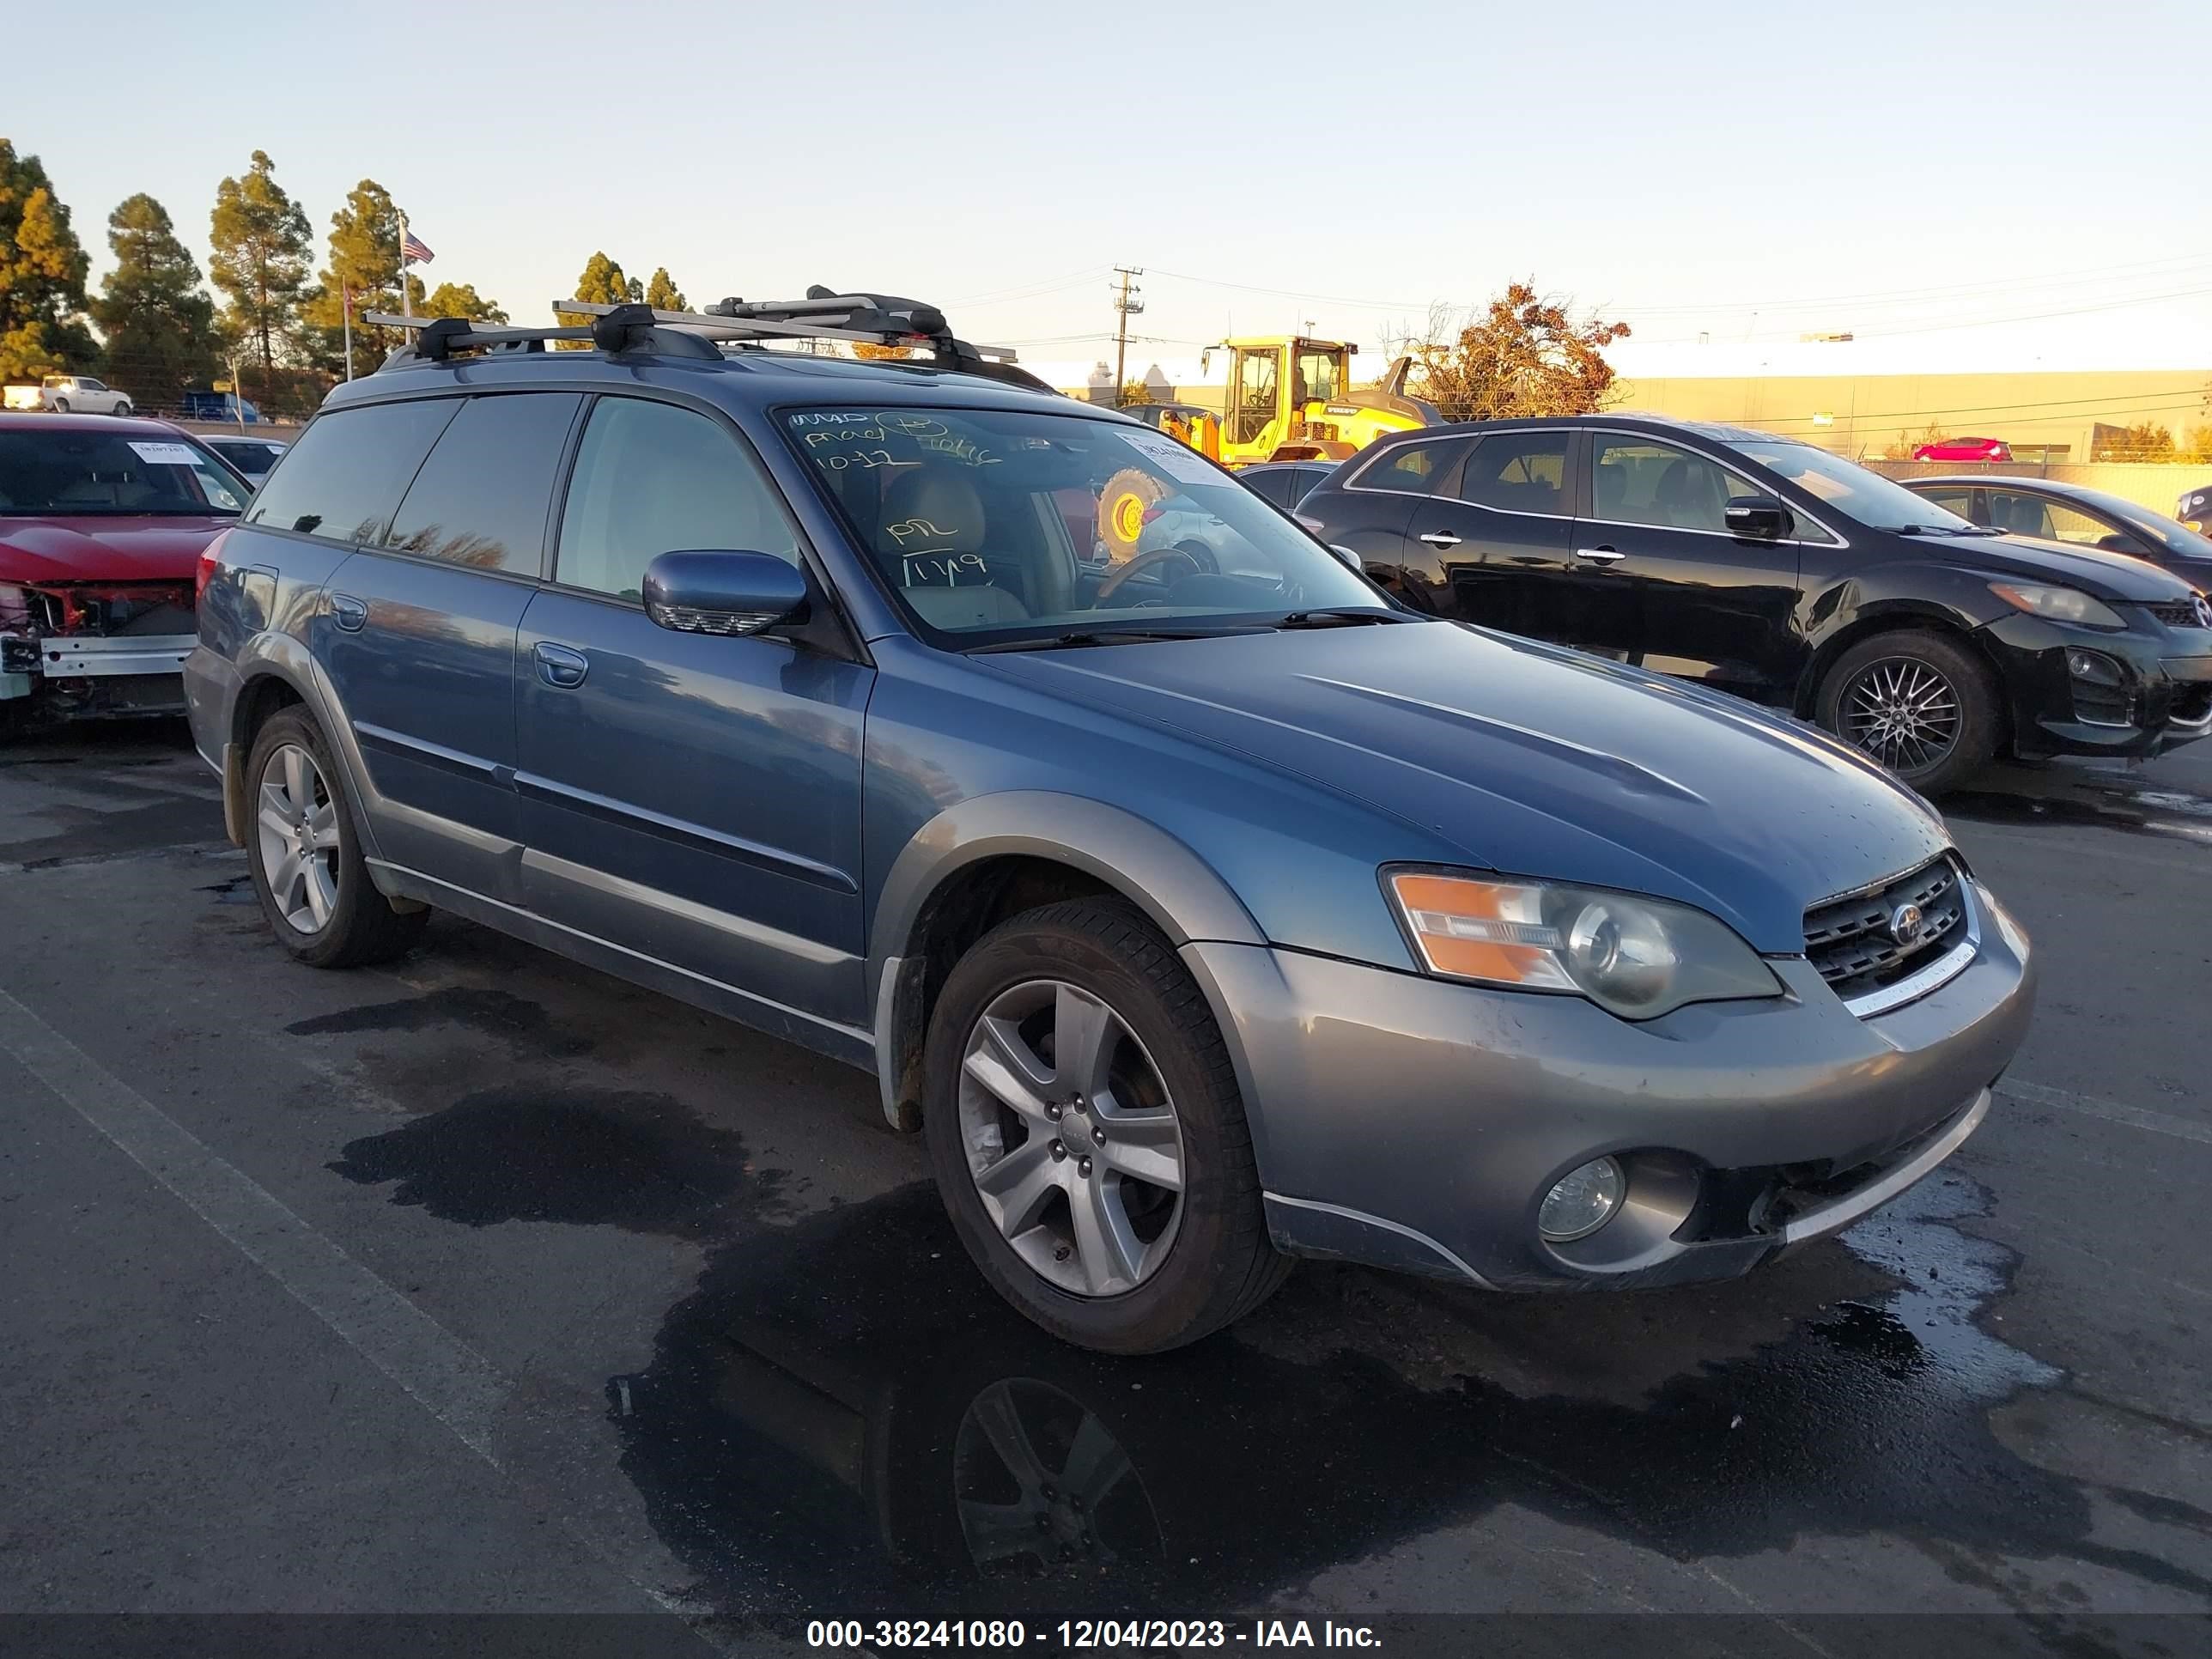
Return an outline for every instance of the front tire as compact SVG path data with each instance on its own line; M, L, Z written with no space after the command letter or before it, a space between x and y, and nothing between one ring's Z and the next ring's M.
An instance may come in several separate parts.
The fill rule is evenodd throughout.
M404 954L417 939L427 920L427 911L398 912L375 888L367 870L334 761L316 724L299 711L287 710L270 717L258 733L247 762L248 808L247 851L255 890L278 942L294 957L311 966L337 969L387 961Z
M1140 914L1120 902L1079 899L1017 915L987 935L955 966L933 1011L925 1048L924 1127L934 1175L957 1231L987 1278L1022 1314L1060 1339L1107 1353L1150 1353L1189 1344L1244 1316L1277 1289L1291 1267L1267 1237L1249 1126L1224 1044L1199 987L1170 945Z
M1895 773L1908 787L1930 796L1956 787L1984 768L1995 756L2002 728L2002 711L1995 675L1970 647L1940 634L1916 629L1878 635L1854 644L1835 661L1821 684L1816 711L1821 726Z
M133 412L131 404L125 399L117 404L112 412L116 417L130 417Z

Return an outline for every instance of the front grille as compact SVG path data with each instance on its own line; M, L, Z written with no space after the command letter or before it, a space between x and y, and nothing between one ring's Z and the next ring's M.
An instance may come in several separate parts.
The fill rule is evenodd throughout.
M2156 621L2168 627L2199 629L2204 625L2197 612L2194 599L2184 599L2175 601L2148 603L2142 607Z
M1946 856L1879 886L1814 907L1805 914L1806 955L1826 981L1847 1000L1896 983L1951 948L1965 935L1967 918L1963 885L1957 866ZM1909 945L1899 943L1892 932L1892 919L1907 904L1919 907L1923 924L1920 936Z

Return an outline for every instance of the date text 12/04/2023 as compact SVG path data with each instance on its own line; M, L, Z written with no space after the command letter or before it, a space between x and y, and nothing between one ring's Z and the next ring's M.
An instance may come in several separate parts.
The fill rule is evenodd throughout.
M1021 1620L818 1620L808 1623L805 1640L811 1648L853 1650L930 1649L994 1652L1033 1648L1047 1652L1132 1650L1179 1650L1201 1647L1379 1649L1382 1640L1371 1626L1301 1619L1267 1619L1235 1625L1223 1620L1077 1619L1031 1627Z

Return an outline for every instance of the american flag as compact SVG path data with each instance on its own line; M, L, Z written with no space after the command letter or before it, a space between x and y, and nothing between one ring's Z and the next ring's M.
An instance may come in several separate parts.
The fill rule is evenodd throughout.
M403 263L428 264L434 260L434 253L413 232L408 231L403 239Z

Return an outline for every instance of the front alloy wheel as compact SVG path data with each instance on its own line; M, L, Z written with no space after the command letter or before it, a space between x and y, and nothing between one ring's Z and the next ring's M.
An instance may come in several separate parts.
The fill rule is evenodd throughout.
M1955 748L1962 726L1959 690L1929 663L1911 658L1889 658L1866 665L1845 688L1842 702L1844 734L1849 741L1902 775L1925 774L1940 767Z
M257 806L257 837L263 875L276 908L287 924L301 934L316 934L328 926L337 905L339 847L336 809L328 784L312 754L297 743L283 743L270 751L259 777Z
M1018 984L994 999L969 1030L957 1096L962 1139L982 1206L1008 1245L1032 1270L1066 1292L1108 1297L1133 1290L1156 1272L1172 1248L1184 1200L1183 1146L1175 1104L1158 1070L1120 1014L1092 993L1065 981L1041 979Z

